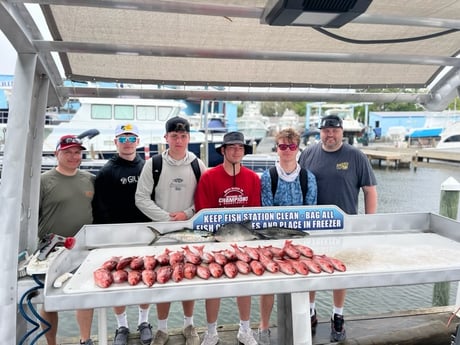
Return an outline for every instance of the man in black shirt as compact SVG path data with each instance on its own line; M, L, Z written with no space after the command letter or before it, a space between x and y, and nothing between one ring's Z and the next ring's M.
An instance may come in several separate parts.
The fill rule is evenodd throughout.
M115 137L114 142L117 148L118 153L113 156L101 169L96 177L95 186L95 195L93 201L94 224L116 223L147 222L151 220L141 212L135 205L135 195L138 178L144 165L144 160L137 154L136 149L139 143L138 130L136 125L129 123L118 125L115 131ZM118 325L113 344L116 345L127 345L128 341L129 330L126 310L126 306L117 306L114 310ZM152 333L151 326L148 320L150 304L143 304L139 306L138 330L140 334L140 340L142 344L149 345L152 340Z

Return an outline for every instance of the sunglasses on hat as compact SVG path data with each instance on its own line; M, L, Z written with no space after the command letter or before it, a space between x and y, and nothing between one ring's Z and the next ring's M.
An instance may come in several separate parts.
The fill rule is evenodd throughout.
M56 147L56 150L58 150L63 146L71 144L76 144L82 146L82 140L78 138L74 137L66 137L68 138L64 138L59 141Z
M321 123L321 128L337 128L342 127L342 125L340 121L336 119L324 119Z
M78 138L69 137L61 140L60 142L61 146L63 144L82 144L82 140Z

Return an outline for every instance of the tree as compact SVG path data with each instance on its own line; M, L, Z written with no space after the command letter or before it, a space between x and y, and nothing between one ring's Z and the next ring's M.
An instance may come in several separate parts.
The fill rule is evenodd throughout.
M293 110L297 115L304 116L306 112L306 102L263 102L261 108L261 113L266 116L280 116L288 109Z

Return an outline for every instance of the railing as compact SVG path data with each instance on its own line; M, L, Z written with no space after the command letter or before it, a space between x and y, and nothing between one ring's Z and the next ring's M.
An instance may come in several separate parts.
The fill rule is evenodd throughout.
M8 110L0 110L0 123L7 123L8 117Z

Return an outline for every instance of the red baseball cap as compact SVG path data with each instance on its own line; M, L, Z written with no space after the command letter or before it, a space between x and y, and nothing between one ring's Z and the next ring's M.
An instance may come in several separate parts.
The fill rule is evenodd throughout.
M77 137L78 136L72 135L63 135L59 140L56 147L56 151L70 149L68 148L74 147L78 147L82 149L82 150L86 150L86 149L82 144L82 140Z

